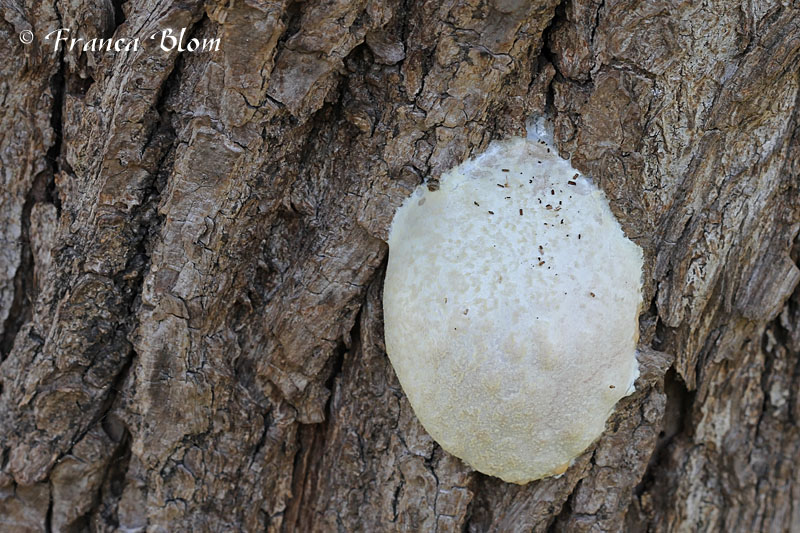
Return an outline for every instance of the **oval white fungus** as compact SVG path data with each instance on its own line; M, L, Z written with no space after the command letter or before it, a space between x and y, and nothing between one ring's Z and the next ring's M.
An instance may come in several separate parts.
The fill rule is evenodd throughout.
M635 355L641 294L642 251L625 237L602 192L541 140L518 138L492 143L484 154L443 174L437 192L421 185L396 212L389 235L390 253L384 288L385 336L388 355L412 407L424 427L443 448L480 471L518 484L562 473L604 430L605 422L619 399L631 392L639 370Z

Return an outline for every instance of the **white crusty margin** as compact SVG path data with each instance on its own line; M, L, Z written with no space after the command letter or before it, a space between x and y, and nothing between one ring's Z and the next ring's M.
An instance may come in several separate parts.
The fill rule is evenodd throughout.
M441 177L439 191L430 191L422 184L396 212L389 236L390 253L384 288L385 333L387 352L401 384L423 426L443 448L482 472L516 484L560 474L604 431L605 422L619 399L631 393L638 373L636 350L641 299L642 250L624 235L602 192L549 146L542 122L530 128L529 137L493 142L484 154L460 165Z

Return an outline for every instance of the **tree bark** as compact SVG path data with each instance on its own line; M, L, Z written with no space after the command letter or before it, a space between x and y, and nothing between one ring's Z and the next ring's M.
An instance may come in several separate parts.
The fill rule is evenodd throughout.
M0 531L800 531L800 395L800 238L800 7L794 2L718 2L446 0L441 1L359 0L316 2L109 0L5 0L0 3L0 166L0 350ZM441 449L417 422L384 352L381 300L387 231L393 213L414 187L486 148L491 139L522 133L527 116L546 112L554 116L558 150L604 189L625 232L646 251L640 345L642 369L635 394L620 402L603 435L562 477L516 486L479 474ZM82 38L140 37L138 51L55 50L45 35L61 27ZM149 36L166 28L187 28L187 38L220 39L220 51L163 50ZM19 40L26 29L36 37L29 45Z

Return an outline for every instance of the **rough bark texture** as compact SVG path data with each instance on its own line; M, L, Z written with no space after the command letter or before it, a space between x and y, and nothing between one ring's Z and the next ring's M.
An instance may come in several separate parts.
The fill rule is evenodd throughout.
M327 1L1 0L0 5L0 349L0 530L9 531L605 531L800 531L800 394L800 239L800 6L753 0L706 2L554 0L333 0ZM604 435L563 477L517 486L478 474L439 448L417 422L384 354L380 301L387 229L394 210L416 185L484 149L491 139L519 133L531 112L553 113L559 150L604 188L627 234L646 250L645 304L641 320L642 373L636 394L621 402ZM66 51L55 53L43 35L62 26L82 37L147 36L160 29L187 27L190 37L222 39L220 52L165 52L152 46L121 53ZM33 30L35 42L24 46L17 35Z

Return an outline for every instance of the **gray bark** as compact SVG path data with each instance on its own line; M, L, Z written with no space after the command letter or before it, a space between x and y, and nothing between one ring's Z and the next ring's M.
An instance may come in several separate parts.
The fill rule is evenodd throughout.
M3 0L0 4L0 181L0 531L22 531L800 531L800 396L800 269L800 7L795 3L721 1L697 4L658 1L368 0L317 2L110 0ZM438 447L416 420L387 360L383 344L381 290L387 231L394 210L417 184L484 150L491 139L522 133L527 116L545 111L554 115L558 150L603 187L624 229L645 251L645 303L640 320L643 371L635 394L620 403L602 438L562 477L516 486L479 474ZM54 51L43 35L62 26L82 37L146 37L162 28L187 28L191 37L221 39L219 52L161 51L151 44L131 52ZM26 29L37 38L26 46L17 37Z

